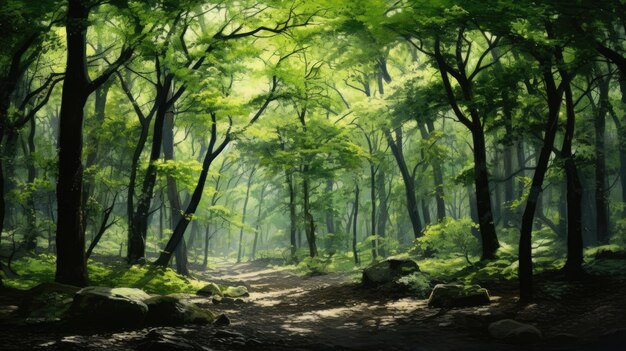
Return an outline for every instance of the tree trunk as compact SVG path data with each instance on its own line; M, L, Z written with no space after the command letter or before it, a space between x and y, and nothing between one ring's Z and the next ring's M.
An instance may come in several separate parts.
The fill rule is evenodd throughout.
M297 224L296 201L296 197L294 179L293 174L287 169L286 174L289 193L289 207L290 229L291 261L295 262L296 258L297 244L297 239L298 235L297 230Z
M262 205L263 203L266 186L265 184L261 189L260 194L258 201L258 209L255 229L255 233L253 243L251 255L251 260L254 260L256 254L259 235L260 229L262 210Z
M438 221L442 221L446 215L445 203L444 194L444 186L442 164L443 163L435 161L437 162L432 162L434 184L435 186L435 193L437 209L437 217ZM429 133L433 133L435 131L434 124L431 120L426 123Z
M548 98L548 117L544 136L544 140L532 180L531 187L522 219L520 232L519 251L518 255L519 261L518 273L520 286L520 301L527 302L533 299L533 274L532 251L532 232L535 212L545 177L557 130L558 118L562 97L562 92L557 89L551 70L551 66L545 65L543 74Z
M162 139L163 153L165 161L174 161L174 113L172 104L165 114L164 119L162 135ZM170 218L171 222L171 228L174 230L181 218L181 213L183 208L176 181L171 175L167 175L167 194L170 204L171 214ZM187 265L188 261L185 242L183 238L174 249L176 257L176 267L177 273L188 276L189 272ZM170 95L167 100L171 100ZM148 221L146 220L146 226Z
M489 187L485 141L482 127L479 122L472 131L474 160L475 166L474 171L477 206L478 218L482 244L482 253L481 260L492 259L496 258L496 252L500 245L497 238L492 211L491 201Z
M332 193L334 185L333 179L329 179L326 183L326 197L330 203L328 208L326 211L326 215L325 217L326 221L327 233L336 234L335 228L334 217L334 210Z
M394 140L390 132L386 130L384 132L397 164L401 173L404 184L407 206L408 215L411 222L414 235L414 238L418 238L422 236L422 224L419 217L417 201L416 197L414 180L408 169L402 150L402 132L400 128L395 130L396 135L396 139Z
M26 208L25 210L28 222L23 247L28 251L32 251L36 249L37 243L37 237L38 233L37 228L37 219L35 201L36 196L35 191L31 191L27 199ZM37 172L34 161L35 153L35 143L36 123L34 117L30 119L29 124L30 128L28 138L27 149L25 146L25 157L27 157L27 183L32 184L36 180Z
M158 108L156 115L153 131L152 144L149 162L143 182L141 193L137 202L136 208L132 215L130 228L127 259L130 264L140 263L145 260L145 246L147 234L149 209L151 205L157 175L156 164L160 157L163 140L164 122L166 114L174 102L168 99L168 95L171 89L172 80L172 76L168 74L162 87L157 93L157 100ZM141 150L135 149L136 153L140 156ZM129 202L132 201L132 194L129 198ZM128 189L134 188L134 185Z
M245 197L244 202L242 214L242 226L240 229L239 237L238 250L237 263L241 262L242 253L243 239L244 228L246 217L247 207L249 200L250 189L252 184L253 176L256 170L256 167L253 167L248 178Z
M371 212L371 235L374 236L378 234L375 233L376 227L376 217L377 213L376 202L376 169L372 163L370 163L370 190ZM377 239L373 239L371 241L371 245L372 261L376 260L377 256ZM382 79L381 82L382 85Z
M355 189L355 197L353 209L354 213L353 218L353 224L352 249L354 257L354 261L357 266L360 262L358 254L357 245L357 225L358 221L359 203L360 190L358 184L356 184Z
M595 159L595 192L596 214L596 225L597 239L598 243L606 243L610 236L609 227L609 218L606 183L605 131L606 115L608 110L609 96L609 87L610 81L608 77L599 82L600 99L597 114L594 119L595 141L596 156Z
M89 8L85 2L80 0L69 0L68 4L66 28L67 44L67 61L65 77L61 97L59 148L58 157L57 200L58 212L56 236L57 255L55 281L61 283L79 286L87 285L87 274L85 252L85 241L83 223L82 200L82 179L83 175L82 160L82 134L84 114L84 107L89 94L88 89L88 84L86 52L86 35L88 24Z
M379 209L378 226L377 233L381 238L386 238L386 228L389 215L387 201L387 190L385 184L385 173L381 170L377 179L377 184L379 199L380 204ZM387 256L385 245L379 247L379 252L382 257Z
M309 248L309 253L310 257L315 257L318 255L316 242L315 231L315 225L313 216L311 212L310 201L310 189L308 176L309 170L308 164L303 167L303 172L304 176L302 184L303 192L303 207L305 226L305 233L307 241Z
M565 90L566 110L567 119L563 144L561 152L564 162L567 186L567 258L566 263L563 269L567 274L574 276L578 275L582 272L583 254L582 223L582 186L579 178L575 159L572 153L572 142L574 137L575 123L575 114L573 98L571 88L568 82ZM566 74L564 79L568 79Z

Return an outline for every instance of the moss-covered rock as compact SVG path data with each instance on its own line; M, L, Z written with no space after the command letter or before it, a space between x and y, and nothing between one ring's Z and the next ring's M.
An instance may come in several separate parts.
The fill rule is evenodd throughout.
M148 307L143 301L151 297L142 290L133 288L119 288L97 287L92 286L81 289L75 295L68 316L71 321L83 325L95 325L103 327L117 327L124 328L137 327L143 325L148 311Z
M19 307L18 315L31 321L48 322L60 320L69 309L73 300L73 296L80 288L74 286L51 282L47 282L38 285L28 290L24 299Z
M222 290L222 295L225 297L234 297L232 298L241 297L248 297L249 293L246 287L244 286L228 286L223 289Z
M196 292L197 295L206 296L223 296L223 294L220 288L217 284L213 283L209 283Z
M393 282L400 277L412 274L420 271L416 262L407 258L388 258L388 259L372 265L363 270L362 281L365 285L372 286L376 286Z
M156 325L163 326L167 325L194 324L207 324L213 322L215 318L213 314L207 310L205 310L182 298L176 294L151 297L144 301L148 308L146 323L150 325Z
M429 298L428 305L432 307L468 307L489 304L490 302L490 297L487 290L477 285L449 284L437 284L431 293Z
M511 319L505 319L490 324L488 328L489 332L494 338L516 343L529 343L537 341L542 338L541 332L535 327L531 325L522 323Z

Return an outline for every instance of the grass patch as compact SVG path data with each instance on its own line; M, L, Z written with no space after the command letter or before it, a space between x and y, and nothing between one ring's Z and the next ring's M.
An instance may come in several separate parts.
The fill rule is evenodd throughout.
M194 294L208 283L203 281L194 279L180 275L170 268L158 268L150 265L140 266L129 266L123 262L105 263L89 260L88 267L90 285L113 287L129 287L142 289L148 293L155 294L187 293ZM13 262L12 266L19 276L13 279L3 278L3 282L7 286L20 289L28 289L44 282L52 282L54 278L56 257L53 255L44 254L33 257L25 257Z

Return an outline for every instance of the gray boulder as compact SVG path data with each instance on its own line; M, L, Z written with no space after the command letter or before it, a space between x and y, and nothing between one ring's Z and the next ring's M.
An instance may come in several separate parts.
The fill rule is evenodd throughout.
M416 262L410 259L389 258L364 269L362 277L362 282L366 285L371 286L375 286L393 282L403 276L409 275L415 272L419 272L419 268Z
M445 308L456 307L467 307L483 305L490 303L490 297L487 290L477 285L447 284L437 284L432 291L427 304L431 307Z
M212 313L199 307L194 304L175 295L169 295L165 296L154 296L143 301L148 306L148 310L146 319L146 323L150 325L156 325L163 326L167 325L194 324L207 324L212 322L215 318Z
M96 325L102 327L106 327L125 328L141 326L144 322L148 311L148 307L143 301L149 299L150 295L139 289L129 288L119 288L97 287L91 286L79 290L74 296L72 304L69 310L69 318L74 322L83 325Z
M488 327L488 330L492 337L509 342L518 343L528 343L535 342L541 339L542 335L539 329L531 325L522 323L511 319L504 319L499 321L491 323Z

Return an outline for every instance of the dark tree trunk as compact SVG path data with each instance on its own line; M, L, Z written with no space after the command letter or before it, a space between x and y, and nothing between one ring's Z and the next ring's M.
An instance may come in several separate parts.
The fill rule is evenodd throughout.
M95 235L86 252L86 259L88 259L106 231L113 223L109 224L108 221L115 204L117 197L117 193L113 199L111 206L105 209L100 227L98 231Z
M444 189L443 172L441 162L434 161L436 162L432 162L434 184L435 186L435 194L437 210L437 217L438 221L442 221L446 215L445 203L444 194ZM431 120L426 123L429 133L433 133L435 131L434 124Z
M211 218L209 216L209 218L206 225L204 243L204 255L203 259L202 268L206 270L208 264L208 260L209 244L211 238L209 234L210 234L210 227L209 223Z
M85 241L83 223L82 200L83 172L82 163L82 134L84 114L84 107L89 94L89 78L87 74L86 45L86 35L88 24L89 8L85 1L77 0L69 0L68 4L66 28L67 44L67 63L61 101L60 120L59 151L57 189L57 200L58 212L56 236L57 259L55 281L61 283L79 286L87 285L87 274L85 252Z
M127 259L130 264L140 263L145 260L145 247L147 235L149 208L150 208L157 176L156 163L160 157L163 140L164 122L166 114L170 107L175 102L168 99L168 93L171 89L172 80L172 76L168 74L165 79L165 83L158 89L157 98L158 109L157 109L153 132L151 152L149 161L145 176L143 181L142 190L137 202L137 206L132 215L129 233L129 238ZM140 156L141 150L136 148L135 152ZM131 195L128 202L132 201Z
M355 197L353 209L354 213L353 218L353 222L352 227L353 225L352 245L352 249L354 257L354 261L357 266L360 262L358 254L357 245L357 225L358 221L359 203L360 190L358 184L356 184L355 189Z
M532 233L535 213L545 177L557 130L558 118L563 92L557 89L551 70L551 66L545 64L543 74L546 91L548 98L548 117L544 135L543 143L532 180L531 187L522 218L520 233L519 250L518 256L519 260L518 272L520 287L520 301L527 302L533 299L533 274L532 251Z
M408 215L411 222L414 236L414 238L419 238L422 234L422 224L419 217L417 200L416 197L414 180L408 169L402 150L402 132L399 128L395 130L396 136L395 141L389 131L384 131L387 140L400 171L404 184L407 206Z
M472 132L473 142L474 146L473 150L475 167L474 172L477 204L477 208L482 245L482 260L489 259L494 259L496 256L496 252L500 245L497 238L492 211L488 177L486 152L484 134L482 130L482 126L478 123Z
M172 104L165 114L164 119L162 137L163 154L166 161L174 161L174 113ZM170 219L171 228L174 230L181 218L181 214L183 207L177 185L176 181L171 175L167 175L167 193L171 211ZM176 260L176 267L177 273L184 275L189 275L187 253L185 240L183 238L174 248ZM169 101L172 96L168 96Z
M309 253L310 257L315 257L318 255L316 242L315 231L315 225L313 216L311 211L310 200L310 188L308 176L309 170L308 164L303 167L303 171L304 177L302 182L303 194L303 209L304 217L305 233L307 241L309 248Z
M28 251L32 251L36 249L37 243L37 219L35 201L36 193L32 190L27 199L26 210L25 208L28 223L24 240L24 248ZM34 160L36 148L35 143L36 123L35 118L31 118L29 122L30 129L28 137L27 148L25 148L25 154L27 158L27 181L30 185L36 180L37 172Z
M296 200L296 188L294 182L295 181L292 173L288 169L286 172L287 182L289 193L289 207L290 229L291 259L293 263L296 260L297 242L298 235L297 230L297 223Z
M385 183L385 173L381 170L377 179L377 185L380 205L379 208L378 226L377 233L381 238L386 238L387 235L386 232L387 223L389 216L387 200L387 191ZM379 248L380 255L385 256L387 255L384 245Z
M376 217L377 213L376 198L376 169L373 164L370 164L370 190L371 212L371 235L373 236L379 233L375 233L376 227ZM372 260L376 260L377 256L377 240L373 239L371 242L371 246Z
M609 217L607 196L608 191L606 187L606 170L605 141L606 115L608 110L609 96L609 78L600 81L599 85L600 99L597 110L597 114L594 119L595 141L596 156L595 159L595 192L596 214L596 223L597 241L604 244L610 236L609 227Z
M561 152L564 162L567 186L567 258L566 263L563 269L569 275L577 275L582 272L583 254L582 223L582 186L578 174L575 157L572 153L572 144L574 136L575 124L575 114L573 98L569 82L565 89L566 111L567 119L563 144ZM562 73L567 78L568 77Z
M327 233L336 234L335 228L334 211L333 196L332 195L334 184L333 180L329 179L326 183L326 197L329 201L329 205L326 211L326 215L325 217L326 221Z

